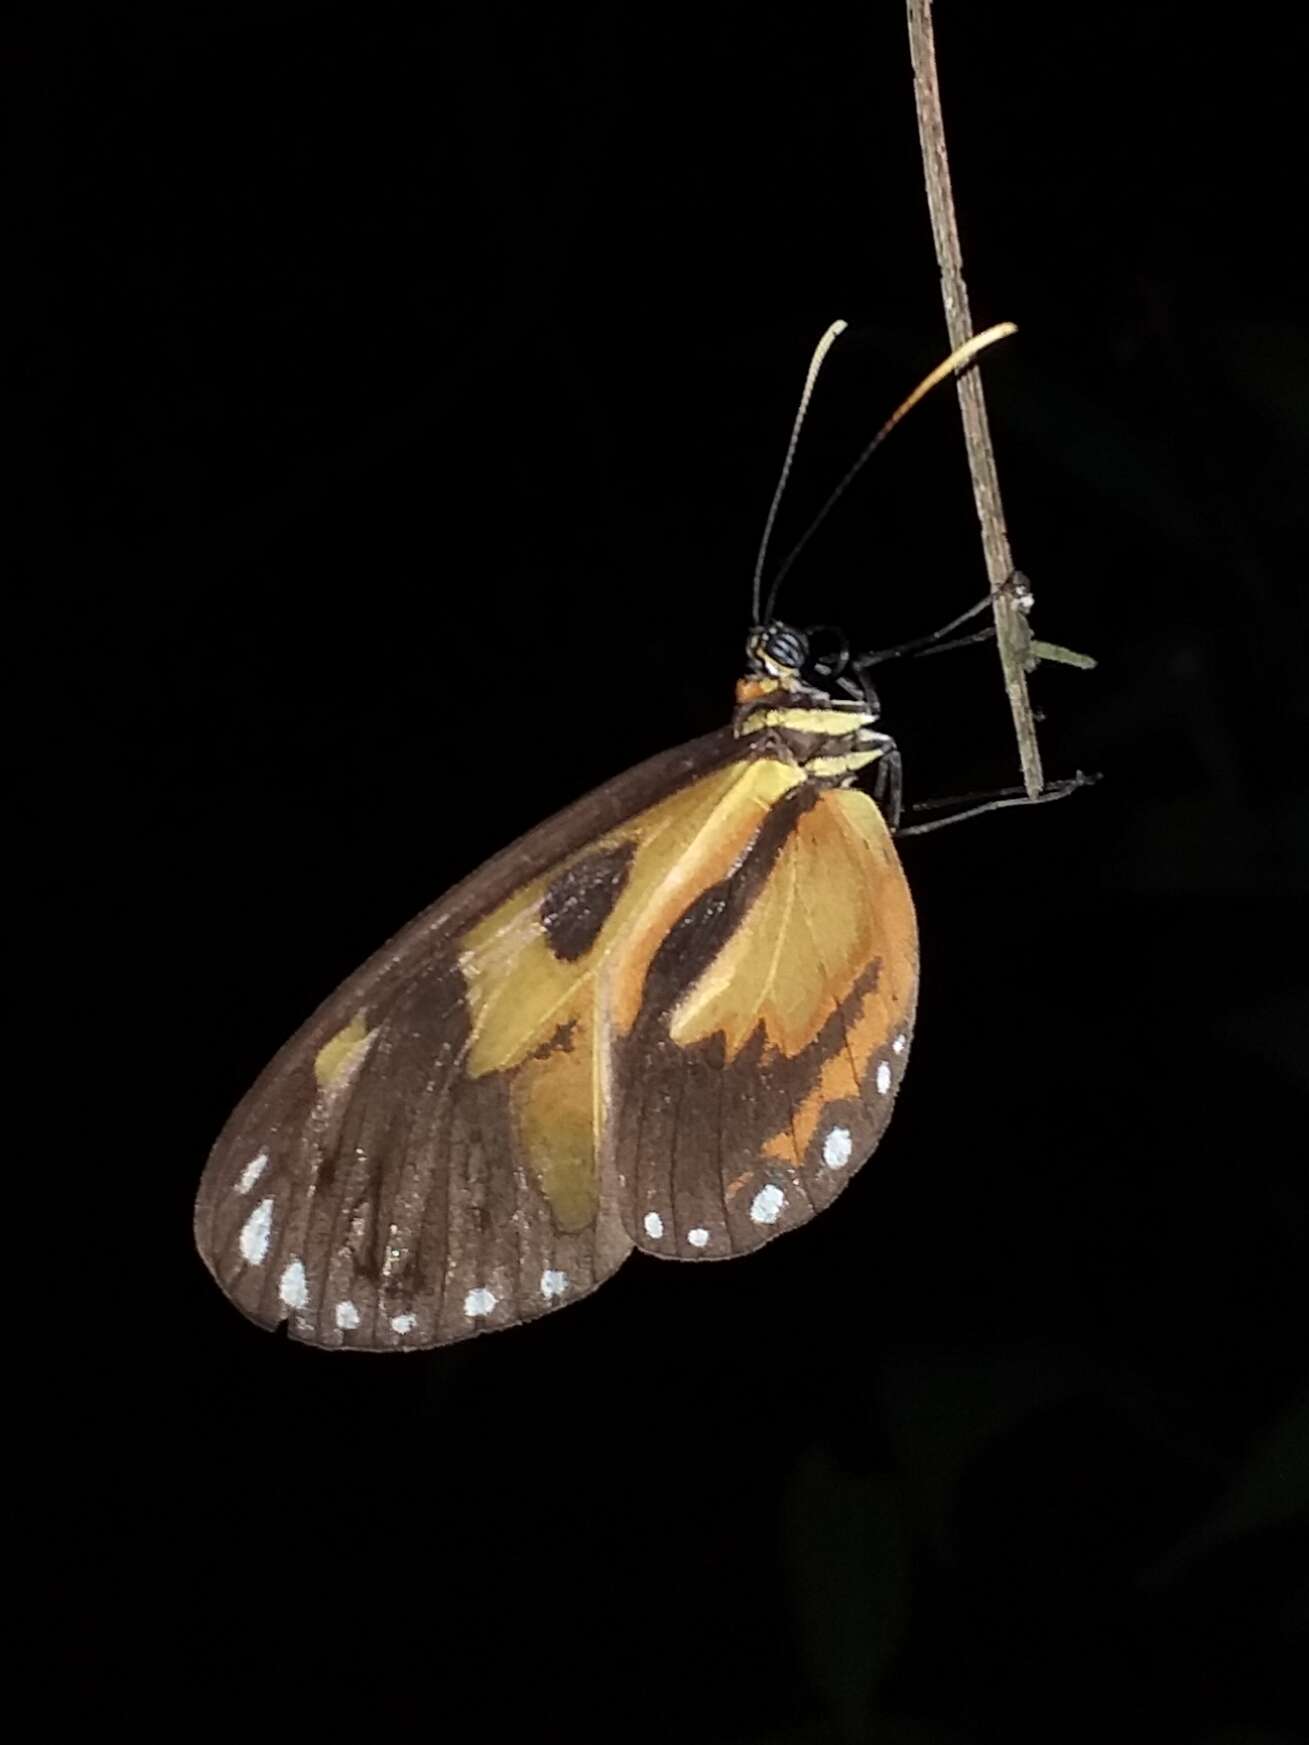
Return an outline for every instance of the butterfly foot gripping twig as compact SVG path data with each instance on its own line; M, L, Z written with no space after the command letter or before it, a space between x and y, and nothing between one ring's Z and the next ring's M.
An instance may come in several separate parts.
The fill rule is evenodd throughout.
M1030 581L1021 570L1013 569L1003 586L1010 595L1017 610L1016 639L1023 647L1023 670L1030 675L1043 663L1061 664L1081 670L1093 670L1097 665L1095 658L1053 643L1032 637L1026 621L1036 599Z

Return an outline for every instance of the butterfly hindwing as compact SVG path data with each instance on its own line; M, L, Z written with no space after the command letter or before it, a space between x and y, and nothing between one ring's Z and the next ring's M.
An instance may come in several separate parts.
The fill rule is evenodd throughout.
M782 799L737 875L670 934L651 977L649 1006L631 1039L617 1050L619 1150L632 1182L633 1237L644 1250L667 1257L720 1258L749 1251L827 1206L875 1147L888 1121L907 1056L917 987L917 942L913 906L889 833L874 803L858 790L805 786Z

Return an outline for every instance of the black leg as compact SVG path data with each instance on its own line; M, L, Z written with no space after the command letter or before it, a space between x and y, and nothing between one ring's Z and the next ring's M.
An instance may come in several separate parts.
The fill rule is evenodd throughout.
M862 670L858 670L853 678L841 675L837 680L837 685L851 697L863 703L865 709L874 721L881 716L880 698L874 686Z
M978 802L948 816L927 823L905 826L896 830L896 836L930 833L984 813L1015 807L1038 805L1061 799L1080 789L1094 784L1100 777L1079 772L1072 777L1051 784L1039 795L1031 797L1022 789L999 790L989 795L960 796L916 805L912 810L919 811L961 803L970 799Z
M965 636L955 638L939 643L934 643L917 651L916 658L922 658L956 650L960 648L994 640L996 634L994 624L984 629Z
M885 749L875 765L872 786L872 796L891 830L896 832L902 810L903 773L901 755L895 742L889 735L864 736L874 744L881 744Z
M990 608L992 604L992 595L988 593L984 598L933 632L884 650L874 650L855 658L850 664L857 670L907 655L939 653L994 639L994 626L948 642L943 640L952 632ZM1021 611L1027 613L1033 602L1030 584L1021 571L1014 569L1000 591L1009 593Z
M959 627L975 618L990 607L991 600L989 595L935 631L883 650L874 650L859 656L851 663L859 670L932 647Z

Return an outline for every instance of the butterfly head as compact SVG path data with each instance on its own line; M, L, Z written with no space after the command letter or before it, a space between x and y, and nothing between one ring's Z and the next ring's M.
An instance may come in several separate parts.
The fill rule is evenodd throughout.
M806 633L778 621L772 621L753 628L747 640L747 671L752 678L771 680L783 688L797 685L809 660L809 642Z
M834 680L845 690L851 690L842 677L850 663L849 650L844 634L832 626L818 626L802 630L773 618L752 628L746 643L746 674L740 683L751 697L780 692L829 699Z
M834 625L816 625L802 630L773 619L752 628L746 643L747 670L737 689L752 697L782 691L831 701L835 690L859 702L875 719L881 707L864 670L871 662L865 658L854 660L844 632Z

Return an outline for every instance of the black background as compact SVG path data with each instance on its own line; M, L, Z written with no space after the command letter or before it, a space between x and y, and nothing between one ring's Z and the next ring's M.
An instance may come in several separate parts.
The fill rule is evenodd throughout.
M54 1365L56 1431L38 1513L61 1700L138 1729L447 1739L953 1742L1134 1739L1265 1745L1295 1736L1303 1630L1305 1103L1304 518L1309 351L1293 236L1302 95L1288 9L1206 25L1192 7L942 8L937 26L974 320L1021 324L984 367L1013 549L1037 591L1036 633L1099 656L1095 674L1045 668L1033 683L1050 772L1103 771L1090 793L904 845L923 930L923 995L913 1065L889 1138L836 1210L755 1259L720 1268L631 1263L601 1293L550 1323L409 1360L328 1357L256 1331L223 1302L190 1249L190 1203L209 1143L263 1061L342 975L448 883L588 786L724 719L741 656L753 554L811 344L837 314L853 324L829 360L781 523L784 551L885 413L947 350L922 187L901 9L653 8L136 8L32 18L17 40L12 220L22 487L53 632L18 644L34 761L48 760L74 846L61 862L77 951L59 1003L86 1066L50 1193L71 1228L79 1338ZM953 395L944 389L897 431L789 578L783 609L883 646L961 611L986 587ZM991 651L888 667L881 689L914 800L1014 780L1013 736ZM71 1299L51 1255L40 1324L62 1331Z

